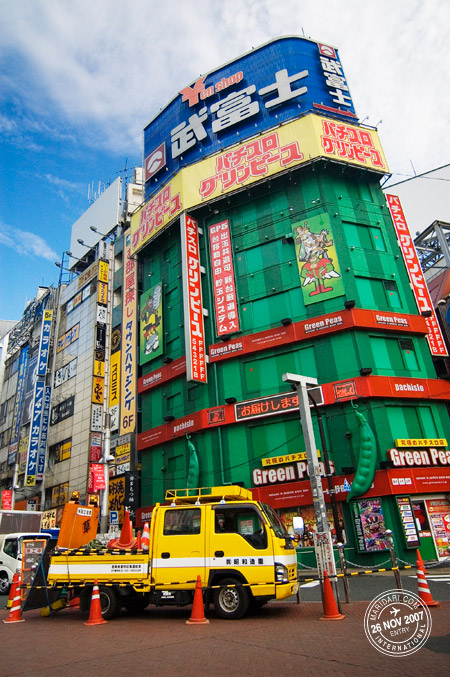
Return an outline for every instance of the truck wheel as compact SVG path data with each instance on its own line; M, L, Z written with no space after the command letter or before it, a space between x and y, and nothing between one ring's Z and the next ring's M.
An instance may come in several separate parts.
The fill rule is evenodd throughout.
M113 587L105 586L99 586L99 592L102 617L105 620L110 620L119 614L121 606L120 598L118 593ZM88 615L90 611L90 607L92 592L92 587L87 588L85 587L80 596L80 607L83 614Z
M0 593L1 595L5 595L9 593L10 587L8 576L6 573L2 573L1 575L0 573Z
M213 599L214 607L217 614L224 619L238 619L245 615L248 609L249 603L249 597L247 589L241 585L240 581L234 578L225 578L220 582L221 588L214 588ZM221 587L228 585L236 587Z

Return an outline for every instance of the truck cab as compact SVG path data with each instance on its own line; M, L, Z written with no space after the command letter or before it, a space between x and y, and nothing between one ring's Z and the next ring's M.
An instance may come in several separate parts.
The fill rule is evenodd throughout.
M272 598L281 599L291 596L297 591L297 560L292 541L278 517L270 507L252 500L250 492L240 487L232 486L223 488L213 488L193 496L189 496L190 490L176 490L167 493L166 498L173 501L170 506L159 506L155 512L152 566L152 579L155 585L155 592L161 591L161 602L171 595L176 599L178 592L192 586L199 574L206 589L206 602L212 602L218 615L224 618L238 618L244 615L250 606L257 608Z
M15 572L21 569L22 555L22 544L24 540L50 540L51 535L39 532L19 532L21 533L0 534L0 594L8 594L13 577Z

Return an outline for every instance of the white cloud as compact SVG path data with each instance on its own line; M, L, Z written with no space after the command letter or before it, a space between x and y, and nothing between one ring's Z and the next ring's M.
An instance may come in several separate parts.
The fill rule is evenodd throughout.
M447 30L450 23L450 4L437 0L403 0L362 3L357 0L222 0L137 0L127 5L116 0L79 0L75 3L51 3L46 0L0 0L3 22L0 32L4 55L13 55L22 68L15 83L9 78L9 86L44 120L47 111L77 130L94 145L113 146L118 152L139 152L142 128L181 88L207 72L260 44L280 35L300 34L338 46L358 112L372 125L383 119L380 132L390 166L395 171L411 171L410 159L422 171L444 163L444 138L450 122L447 88Z
M48 261L52 261L59 260L59 255L53 251L51 247L47 244L43 238L36 234L8 226L0 222L0 244L11 249L16 253L22 256L29 257L42 258Z

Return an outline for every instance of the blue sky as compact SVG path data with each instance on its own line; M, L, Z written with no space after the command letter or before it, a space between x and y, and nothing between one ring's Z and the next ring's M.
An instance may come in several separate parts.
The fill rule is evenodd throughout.
M398 178L426 171L449 163L448 142L450 115L448 80L448 27L450 23L450 5L440 0L370 0L364 4L357 0L191 0L135 0L127 5L119 0L0 0L0 164L0 319L19 320L27 301L34 297L38 287L57 283L59 272L54 264L69 247L71 227L89 206L88 185L109 184L127 168L142 164L142 127L184 87L204 73L275 37L292 34L301 35L338 47L358 115L370 125L377 125L391 172Z

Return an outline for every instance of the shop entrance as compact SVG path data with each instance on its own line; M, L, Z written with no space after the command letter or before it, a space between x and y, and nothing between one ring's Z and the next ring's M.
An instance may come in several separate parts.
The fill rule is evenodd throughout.
M420 499L414 499L412 502L414 516L418 533L420 537L420 553L423 560L431 560L436 559L437 555L436 549L434 545L434 541L424 500Z

